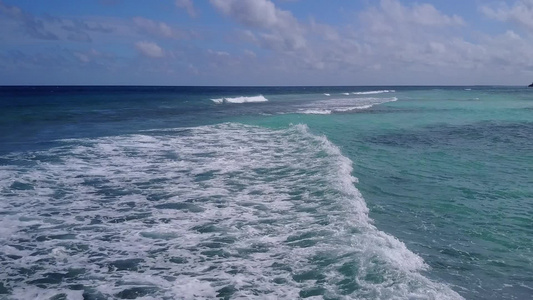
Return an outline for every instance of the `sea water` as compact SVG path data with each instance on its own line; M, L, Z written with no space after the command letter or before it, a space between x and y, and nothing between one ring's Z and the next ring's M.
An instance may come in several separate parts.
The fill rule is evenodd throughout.
M520 87L4 87L0 88L0 299L386 299L531 299L533 292L533 91Z

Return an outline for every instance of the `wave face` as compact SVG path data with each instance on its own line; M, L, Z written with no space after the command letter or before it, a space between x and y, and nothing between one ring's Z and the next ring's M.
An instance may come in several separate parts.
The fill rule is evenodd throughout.
M91 298L126 298L146 296L158 299L257 298L290 299L312 296L331 298L400 299L457 299L461 297L444 285L430 281L419 272L427 268L421 258L408 250L402 242L374 228L368 216L368 209L351 176L352 162L324 137L311 134L305 125L297 125L281 131L230 123L220 125L144 132L140 134L92 139L64 140L62 146L43 151L13 154L1 158L11 163L0 166L0 210L1 280L10 294L17 299L54 297Z
M327 114L360 110L368 109L376 105L388 102L397 101L397 97L383 98L365 98L355 97L353 98L340 98L323 100L311 102L304 105L298 111L298 113L307 114Z
M259 96L244 96L236 97L230 98L232 97L221 98L211 99L214 103L218 104L229 103L237 104L246 103L263 102L267 102L269 100L268 99L261 95L257 95Z

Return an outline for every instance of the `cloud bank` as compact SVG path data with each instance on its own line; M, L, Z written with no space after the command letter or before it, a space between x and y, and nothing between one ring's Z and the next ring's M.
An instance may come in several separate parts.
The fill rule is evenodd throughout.
M165 18L140 10L133 15L67 17L60 15L35 13L7 0L0 0L0 74L0 84L47 82L51 76L44 76L43 69L54 70L55 80L80 84L85 80L100 82L105 79L117 83L189 85L314 85L447 84L520 84L533 76L533 0L482 2L466 14L461 9L444 11L433 0L419 1L385 0L364 2L320 3L319 8L297 11L308 7L304 1L238 0L213 0L201 2L178 0L160 8L159 14L167 14ZM137 2L113 1L113 7L132 5ZM482 22L490 23L489 30L481 26ZM102 7L108 8L110 4L102 1ZM182 10L188 15L181 13L172 7Z
M488 17L497 20L505 22L510 22L518 25L528 30L533 35L533 0L521 0L516 2L510 6L505 3L495 6L482 6L481 11Z

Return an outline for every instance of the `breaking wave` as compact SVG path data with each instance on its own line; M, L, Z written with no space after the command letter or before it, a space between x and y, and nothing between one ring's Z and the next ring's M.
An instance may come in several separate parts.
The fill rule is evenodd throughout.
M93 139L65 140L63 146L40 152L14 154L3 159L12 163L0 165L0 215L0 265L3 270L0 279L8 293L15 298L126 298L145 297L160 299L257 298L294 299L307 297L375 299L460 299L448 286L425 278L420 272L428 268L422 258L407 249L403 243L372 225L364 199L354 185L357 181L352 175L352 162L334 145L324 137L313 134L305 125L297 125L281 131L232 123L211 126L150 131L140 134Z
M354 92L351 94L358 95L362 95L377 94L388 93L392 93L396 91L394 90L379 90L375 91L371 91L359 92Z
M231 97L221 98L211 99L214 103L218 104L229 103L237 104L244 103L268 102L268 99L261 95L257 95L259 96L242 96L230 98Z
M312 102L299 109L297 113L306 114L327 114L338 113L361 110L369 109L375 105L382 104L388 102L398 101L396 97L392 97L390 98L349 98L331 99L323 100Z

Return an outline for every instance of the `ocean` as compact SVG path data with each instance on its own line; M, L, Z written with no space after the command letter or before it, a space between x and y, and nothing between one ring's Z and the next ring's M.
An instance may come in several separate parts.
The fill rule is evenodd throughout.
M405 87L56 87L0 87L0 299L472 299L533 299L533 90L522 87Z

